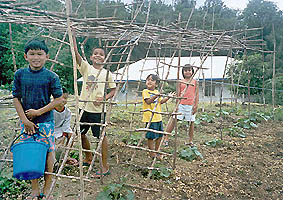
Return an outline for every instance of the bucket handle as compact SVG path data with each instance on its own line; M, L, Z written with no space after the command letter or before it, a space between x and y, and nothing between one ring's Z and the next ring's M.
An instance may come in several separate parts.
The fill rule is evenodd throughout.
M36 129L36 133L32 135L35 142L35 136L33 135L37 134L41 134L40 133L46 137L48 144L50 147L50 143L48 137L46 136L47 135L42 132L38 130L40 129ZM28 135L24 132L20 134L19 134L13 141L10 146L10 152L12 147L14 145L15 141L23 135L25 134Z

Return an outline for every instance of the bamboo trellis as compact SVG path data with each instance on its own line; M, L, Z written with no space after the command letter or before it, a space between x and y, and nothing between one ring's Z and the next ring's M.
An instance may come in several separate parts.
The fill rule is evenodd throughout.
M75 30L77 36L86 38L81 45L84 59L84 45L88 38L98 38L105 41L114 41L114 45L110 44L106 46L108 52L104 63L108 73L111 65L117 64L117 71L122 67L124 67L122 75L127 74L129 66L132 62L130 59L133 51L140 41L149 44L145 60L147 59L150 50L154 50L156 55L159 59L156 65L157 72L160 64L164 64L169 66L166 77L162 82L160 92L162 96L166 96L162 91L170 72L170 67L178 67L178 77L181 66L180 58L182 51L190 52L191 57L193 52L198 52L201 56L201 62L193 76L200 70L204 70L203 65L208 56L220 51L225 51L229 52L227 56L232 54L233 50L239 51L244 49L256 51L264 53L263 47L264 43L263 39L253 39L262 28L256 28L240 30L214 30L213 25L211 30L189 28L190 21L194 12L194 7L183 27L180 15L178 23L165 26L149 23L151 0L147 8L146 19L144 23L139 23L135 20L144 5L145 1L139 2L139 6L133 12L132 20L124 20L115 18L116 8L112 17L99 18L98 6L96 12L96 18L78 18L76 14L71 14L71 0L65 0L65 12L53 12L31 7L40 4L40 0L32 2L19 3L15 0L6 1L0 0L0 23L30 24L47 30L56 32L64 35L63 39L54 38L49 35L45 37L60 43L56 56L52 59L53 63L51 69L53 69L55 64L65 65L56 61L63 45L70 45L73 58L74 80L76 103L76 124L75 128L77 135L73 134L67 146L63 160L57 173L49 173L55 176L51 189L52 192L59 177L80 180L81 191L80 195L80 199L84 199L84 181L92 182L89 176L97 155L101 163L101 146L107 127L110 122L110 116L113 104L117 104L111 100L101 102L109 105L107 110L105 110L106 116L105 123L101 123L102 129L100 140L95 151L91 151L95 155L85 176L82 169L82 152L87 150L81 148L76 148L70 147L76 136L79 142L81 141L79 127L82 114L78 112L78 106L79 100L78 95L76 62L74 58L74 45L72 41L72 33L71 29ZM79 150L80 160L80 176L67 176L61 174L71 149ZM175 146L173 154L162 152L160 147L155 151L141 147L142 137L136 146L126 145L126 148L158 153L167 156L173 156L173 161L172 168L175 168L177 145L177 125L175 132ZM131 112L130 128L129 132L131 133L135 131L144 133L149 130L151 119L146 128L133 128L134 115L142 113L136 111L138 103L138 95L136 95L136 100L134 103L134 112ZM169 116L170 121L178 114L177 110L179 103L178 99L182 98L188 86L188 83L180 98L175 98L177 102L172 112L161 112L160 114ZM164 50L168 49L173 51L170 63L162 63L160 57L162 48ZM114 50L118 48L122 49L120 56L119 62L111 62L111 57L115 55ZM156 157L149 167L143 166L150 170L149 177L156 161ZM173 66L172 62L178 52L178 66ZM157 191L139 186L128 186L149 191ZM124 83L121 76L117 83L117 89ZM140 91L142 80L139 80L136 91ZM135 165L134 161L135 153L132 156L131 163L125 163L131 165ZM167 135L174 135L165 131L161 132L150 130ZM6 153L2 156L2 160L7 161ZM116 90L113 100L117 96L119 90ZM203 26L205 25L206 14L203 18ZM67 34L70 42L65 41ZM145 70L142 68L140 78ZM122 41L129 41L125 44L121 44ZM157 112L153 109L152 115ZM82 6L83 0L77 10ZM226 61L225 72L228 63ZM87 123L91 126L95 123ZM100 181L103 182L103 175ZM246 32L251 33L247 36ZM47 195L50 196L51 192Z

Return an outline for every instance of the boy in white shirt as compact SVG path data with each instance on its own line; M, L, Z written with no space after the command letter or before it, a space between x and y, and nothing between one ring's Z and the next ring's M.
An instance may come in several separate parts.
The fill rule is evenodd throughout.
M65 106L67 103L68 95L69 95L66 89L64 87L63 89L63 93L62 98L63 96L63 102L54 108L54 121L55 123L54 134L56 141L57 146L64 145L65 139L66 137L67 139L65 146L66 145L67 145L71 136L71 135L73 132L71 128L71 113L70 109ZM75 165L79 164L77 160L72 158L68 158L67 163ZM62 148L61 150L57 150L57 156L59 159L62 152Z

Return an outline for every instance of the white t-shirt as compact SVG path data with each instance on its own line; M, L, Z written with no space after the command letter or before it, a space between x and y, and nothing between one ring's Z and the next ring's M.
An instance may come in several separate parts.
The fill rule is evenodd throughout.
M58 111L54 109L53 111L54 115L55 128L54 129L54 135L56 139L62 136L63 134L63 132L70 133L72 133L73 132L71 128L71 112L66 106L62 112L58 112Z
M104 95L105 84L106 80L108 80L108 87L110 88L114 88L117 86L116 85L113 80L114 80L111 73L110 72L108 73L106 69L102 68L100 72L100 70L95 68L86 61L82 60L81 65L78 65L78 69L81 74L83 77L83 81L82 90L80 96L80 100L83 100L92 101L99 97L103 97ZM79 104L79 108L91 113L101 113L103 109L103 104L96 106L91 102L87 102L85 108L84 107L85 102L80 102ZM97 77L98 73L100 75ZM108 77L107 79L107 73ZM97 83L94 82L99 82Z

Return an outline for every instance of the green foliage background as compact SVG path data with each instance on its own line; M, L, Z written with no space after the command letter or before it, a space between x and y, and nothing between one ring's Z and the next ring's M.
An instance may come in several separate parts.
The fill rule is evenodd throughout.
M282 11L278 9L274 3L264 0L250 0L246 8L241 12L238 10L228 8L222 0L206 0L204 6L196 8L188 25L189 28L195 28L209 30L227 30L263 27L263 29L252 34L258 34L260 40L262 35L267 45L265 51L273 51L273 42L274 36L276 41L276 88L279 92L276 93L276 100L278 104L283 104L281 90L283 90L282 80L283 68L283 18ZM251 51L247 51L246 56L241 52L237 53L233 52L237 59L243 61L240 65L232 67L236 79L238 74L241 64L243 68L243 73L239 83L247 86L248 74L249 69L251 80L250 86L260 88L266 83L266 88L270 88L272 76L272 67L273 55L269 53L259 54L255 54ZM28 66L23 57L23 46L29 40L35 37L45 39L50 49L50 58L54 59L60 43L40 36L47 35L51 32L51 37L63 39L63 35L40 27L36 27L32 25L12 24L12 29L13 47L15 50L17 68ZM182 21L181 27L185 27L187 21L196 3L194 0L176 0L174 3L169 5L160 0L152 0L149 23L167 26L178 21L180 12ZM137 4L127 5L121 1L99 1L99 13L96 13L96 1L92 0L86 0L77 14L79 18L90 17L115 17L119 19L128 20L132 19ZM6 23L0 23L0 81L1 87L10 89L14 73L9 35L9 25ZM73 80L72 59L68 45L63 45L62 49L58 58L59 63L64 63L64 67L55 63L54 70L59 76L63 86L68 88L70 92L73 92ZM63 11L65 5L56 0L49 0L40 2L40 8L51 11ZM148 46L146 43L140 43L135 49L132 54L131 60L136 61L145 57ZM88 40L85 46L85 51L88 59L92 48L99 45L99 40L94 38ZM144 22L146 17L147 8L149 4L147 0L135 22ZM171 56L171 52L165 49L161 49L160 55L165 56ZM252 89L251 95L261 95L262 90ZM73 1L73 13L76 9L81 2L79 1ZM247 88L241 88L239 94L247 94ZM151 51L149 56L159 56L158 52ZM188 56L190 52L183 51L181 56ZM114 8L109 5L120 5L115 12ZM111 65L111 71L115 71L117 66ZM216 55L227 55L227 52L220 52ZM45 67L49 68L53 64L48 62ZM113 56L111 60L118 61L118 57ZM272 30L273 23L275 28L275 36ZM19 0L16 2L26 2L30 0ZM266 92L268 103L269 101L269 92ZM85 38L78 38L78 41L83 41ZM119 53L120 49L115 50ZM265 66L263 71L262 65ZM264 74L264 82L262 78Z

